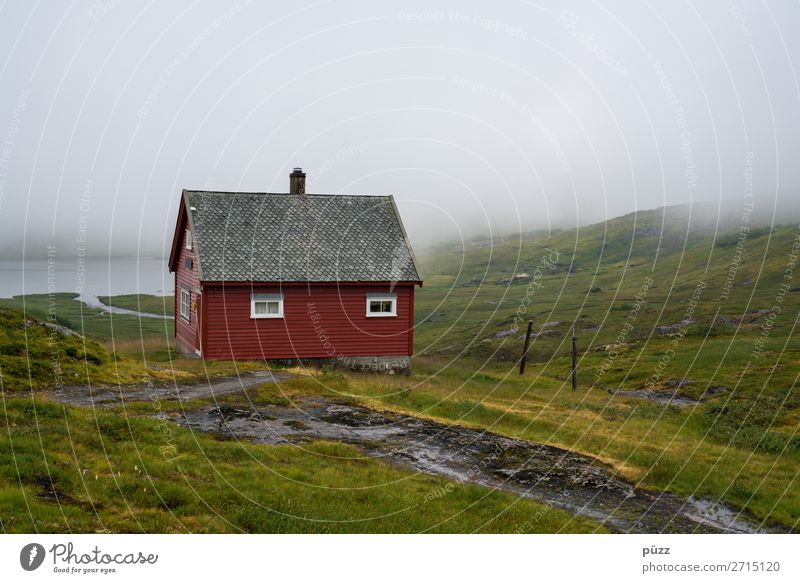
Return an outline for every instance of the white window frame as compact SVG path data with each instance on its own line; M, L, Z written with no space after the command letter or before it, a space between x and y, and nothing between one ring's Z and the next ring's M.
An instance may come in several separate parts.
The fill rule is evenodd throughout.
M181 318L188 323L190 321L191 307L191 293L189 289L185 287L180 287L180 295L179 310Z
M284 318L284 301L282 293L273 294L257 293L251 293L251 319L280 318ZM278 309L277 313L256 313L256 304L261 302L267 303L272 302L278 302Z
M397 317L397 294L377 293L368 293L366 296L366 317ZM370 309L370 303L374 301L391 302L391 312L372 312Z
M186 228L185 231L185 248L188 250L192 250L193 247L192 232L190 228Z

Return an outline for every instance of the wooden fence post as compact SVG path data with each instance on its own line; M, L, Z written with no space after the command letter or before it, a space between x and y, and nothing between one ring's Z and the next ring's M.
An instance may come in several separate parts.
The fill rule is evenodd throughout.
M532 332L533 321L528 321L523 350L522 355L520 360L519 373L520 375L524 374L527 355L529 348L530 339Z
M578 382L577 377L577 338L573 327L572 344L572 390L576 392Z

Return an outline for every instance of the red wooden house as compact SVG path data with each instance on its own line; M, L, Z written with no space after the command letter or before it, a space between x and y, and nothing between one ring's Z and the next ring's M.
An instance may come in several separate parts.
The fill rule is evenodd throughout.
M290 194L193 191L183 190L169 262L169 271L175 273L175 335L179 349L210 359L322 360L351 367L407 372L413 348L414 288L423 284L393 196L305 194L305 174L297 167L290 176Z

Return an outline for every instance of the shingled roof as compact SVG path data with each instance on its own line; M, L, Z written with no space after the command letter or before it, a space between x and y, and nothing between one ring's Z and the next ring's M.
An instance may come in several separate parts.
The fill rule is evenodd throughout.
M187 215L192 231L200 278L205 281L320 282L374 281L422 281L392 196L244 193L197 191L183 191Z

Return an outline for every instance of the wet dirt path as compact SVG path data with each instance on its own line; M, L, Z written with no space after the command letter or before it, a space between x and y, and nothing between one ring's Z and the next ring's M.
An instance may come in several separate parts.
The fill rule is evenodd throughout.
M289 378L293 375L282 373L274 373L267 371L258 371L253 373L244 373L236 377L225 377L208 379L186 384L175 384L153 383L138 386L104 387L72 386L55 390L48 396L60 403L78 406L117 406L124 402L165 400L170 401L187 401L193 399L206 398L240 392L249 387L269 383L275 383Z
M402 415L377 411L343 401L307 396L296 401L295 406L211 406L175 417L174 421L186 427L226 438L242 439L262 444L296 444L316 440L334 440L354 445L367 455L457 482L469 482L531 498L578 515L594 518L613 531L646 533L667 532L759 532L758 528L726 507L707 501L680 498L669 494L644 491L615 476L612 468L594 459L558 448L504 437L491 433L444 424Z

